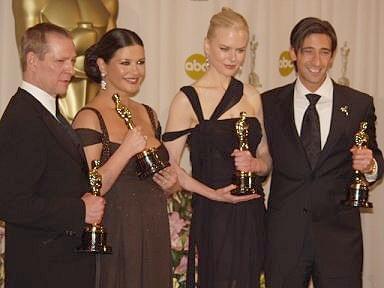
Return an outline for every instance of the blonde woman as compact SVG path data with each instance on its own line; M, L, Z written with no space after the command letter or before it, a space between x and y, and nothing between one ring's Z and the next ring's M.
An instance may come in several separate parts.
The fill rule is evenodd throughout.
M264 133L262 108L259 94L254 88L234 78L244 61L249 37L248 25L244 17L228 8L223 8L222 11L212 17L204 45L205 54L209 63L207 72L201 79L189 86L183 87L176 95L171 106L165 134L163 140L170 154L171 161L179 163L184 146L188 143L191 152L192 178L187 181L179 177L181 185L188 190L188 182L198 181L214 189L231 184L235 169L255 172L258 176L258 194L263 195L261 184L263 177L268 174L271 168L271 161ZM188 271L188 287L194 287L195 250L198 257L198 283L201 288L250 288L258 287L264 252L264 218L265 210L263 196L235 204L219 202L229 200L229 195L225 200L194 193L193 198L193 213L190 237L190 245ZM235 129L236 122L243 111L248 114L249 136L249 151L240 151L236 149L239 145Z

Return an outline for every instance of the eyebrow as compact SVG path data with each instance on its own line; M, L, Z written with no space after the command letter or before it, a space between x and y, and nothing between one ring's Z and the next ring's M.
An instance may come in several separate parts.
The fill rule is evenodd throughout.
M145 57L143 57L138 59L126 58L122 58L118 60L120 61L132 61L145 60Z
M307 46L305 47L301 47L300 50L307 49L317 49L315 47L311 46ZM331 48L322 47L318 50L326 50L331 51Z

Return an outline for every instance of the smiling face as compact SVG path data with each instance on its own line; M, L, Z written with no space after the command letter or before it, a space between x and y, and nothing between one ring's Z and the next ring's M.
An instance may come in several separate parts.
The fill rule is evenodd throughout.
M236 74L240 67L244 62L246 54L246 49L248 41L248 33L244 30L231 27L220 27L215 30L213 37L205 40L205 52L209 60L210 67L225 76L232 76Z
M325 34L314 33L305 38L301 47L296 52L292 47L290 50L290 54L293 61L296 61L298 76L305 87L312 92L316 91L321 85L325 79L328 71L332 66L334 58L334 54L332 53L331 38Z
M73 41L69 38L56 33L51 33L46 35L47 47L47 52L40 56L33 52L29 52L27 55L27 68L28 72L26 74L25 80L45 91L49 94L55 96L65 94L71 79L74 74L74 64L76 55L75 48Z
M144 47L139 45L133 45L118 49L108 63L99 57L97 61L101 72L106 74L107 89L113 93L133 95L137 93L145 76L145 58Z

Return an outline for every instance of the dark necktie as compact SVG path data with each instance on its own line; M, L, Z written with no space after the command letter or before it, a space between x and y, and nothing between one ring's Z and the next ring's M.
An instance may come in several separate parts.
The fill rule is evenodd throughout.
M307 94L306 96L310 103L306 110L304 114L301 130L300 136L309 161L312 169L314 168L321 150L321 146L320 125L319 116L315 106L319 99L320 99L320 95L314 94Z
M56 115L56 117L58 121L71 139L76 146L79 144L79 140L78 137L68 122L61 113L60 113L57 108Z

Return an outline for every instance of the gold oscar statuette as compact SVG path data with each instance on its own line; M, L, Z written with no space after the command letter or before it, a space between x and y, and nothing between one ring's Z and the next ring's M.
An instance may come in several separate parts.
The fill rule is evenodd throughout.
M354 174L348 193L347 200L343 201L344 205L352 207L360 208L358 207L367 208L372 208L373 204L368 201L369 193L369 184L365 176L361 171L355 170ZM361 122L360 125L359 131L355 134L354 139L355 144L358 149L366 148L367 143L369 139L369 137L366 131L368 124L367 122Z
M136 173L140 179L144 179L148 177L153 175L166 167L170 166L169 162L165 159L161 159L160 155L157 149L153 147L145 150L135 155L136 159ZM112 98L115 104L115 109L117 113L124 121L128 129L134 129L135 125L132 119L132 115L130 111L126 106L121 103L120 98L118 94L113 94Z
M81 245L77 248L77 252L83 253L100 254L112 254L112 248L106 244L107 242L107 233L104 227L99 223L93 223L95 224L85 226L82 236L82 241ZM101 164L99 160L92 160L92 169L89 173L89 180L93 195L100 196L100 190L102 186L102 177L98 171Z
M232 195L246 195L253 194L257 193L256 178L257 177L256 173L244 171L235 171L232 183L237 186L234 190L230 191ZM240 119L236 123L235 127L237 136L239 140L239 151L249 151L248 138L248 134L249 128L246 117L246 112L240 112Z

